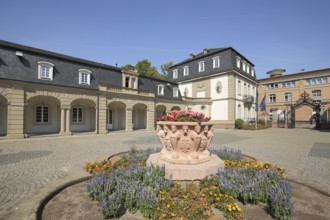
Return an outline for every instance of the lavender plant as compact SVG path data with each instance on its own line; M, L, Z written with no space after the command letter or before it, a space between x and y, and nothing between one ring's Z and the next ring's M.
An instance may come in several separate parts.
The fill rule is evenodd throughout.
M226 146L222 149L214 149L214 148L210 150L211 153L216 155L222 159L223 160L240 160L244 157L243 156L240 150L234 150L236 149L227 148Z
M268 201L268 206L271 216L277 219L281 219L285 220L287 219L291 219L291 215L293 214L294 210L293 202L291 201L292 193L292 186L288 181L284 180L272 186L271 190L270 188L270 193Z

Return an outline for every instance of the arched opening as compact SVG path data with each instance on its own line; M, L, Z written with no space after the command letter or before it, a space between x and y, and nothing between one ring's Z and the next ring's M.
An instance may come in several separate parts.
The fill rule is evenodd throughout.
M139 129L146 129L147 121L147 106L144 104L138 103L140 104L135 104L133 107L132 118L133 128L134 130Z
M27 106L25 106L24 120L25 128L25 133L30 135L37 134L41 134L60 133L60 120L61 116L60 109L60 102L57 98L49 96L36 96L27 100Z
M76 99L78 100L74 100L71 104L71 108L70 123L71 124L70 129L73 132L91 132L96 130L96 105L94 101L87 99Z
M182 109L178 106L173 106L171 109L171 111L178 110L176 111L180 111Z
M116 130L125 130L126 128L126 106L124 103L114 101L116 102L112 102L108 105L107 120L107 128L109 131Z
M156 118L158 118L164 115L166 115L166 110L167 110L166 106L162 105L157 105L156 108Z
M7 134L7 121L8 107L7 100L4 96L0 95L0 136L6 136Z

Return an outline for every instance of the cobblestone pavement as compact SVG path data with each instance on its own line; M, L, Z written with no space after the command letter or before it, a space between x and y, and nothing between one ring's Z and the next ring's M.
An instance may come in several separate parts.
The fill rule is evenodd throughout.
M160 147L155 132L139 131L133 132L117 132L104 135L85 134L68 137L40 137L14 141L0 140L0 219L11 219L8 213L18 203L27 198L29 193L37 193L42 189L51 187L56 180L70 179L69 172L75 168L81 170L85 162L95 160L101 156L107 156L129 150L133 145L142 150L149 147ZM246 154L264 162L269 161L285 168L289 178L330 193L330 132L323 132L307 129L270 129L259 131L248 131L226 130L215 130L215 134L211 148L219 148L225 146L242 150ZM33 213L35 207L31 207Z

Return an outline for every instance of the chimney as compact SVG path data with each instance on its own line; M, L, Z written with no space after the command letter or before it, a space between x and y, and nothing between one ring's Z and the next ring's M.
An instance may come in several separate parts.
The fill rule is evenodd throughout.
M275 70L271 70L266 73L270 75L270 78L275 77L279 77L283 75L283 73L287 70L283 69L273 69Z

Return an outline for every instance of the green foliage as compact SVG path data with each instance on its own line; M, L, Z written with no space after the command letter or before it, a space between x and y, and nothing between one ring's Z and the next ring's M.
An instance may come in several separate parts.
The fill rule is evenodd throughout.
M173 61L170 61L166 63L161 65L161 70L163 75L167 77L168 75L169 68L173 65Z
M241 119L236 119L235 122L235 128L238 129L242 129L243 125L244 125L244 121Z
M146 59L142 59L144 60L138 61L138 62L135 66L136 70L141 74L152 77L164 80L166 79L166 76L163 75L158 72L156 67L152 66L151 62Z

